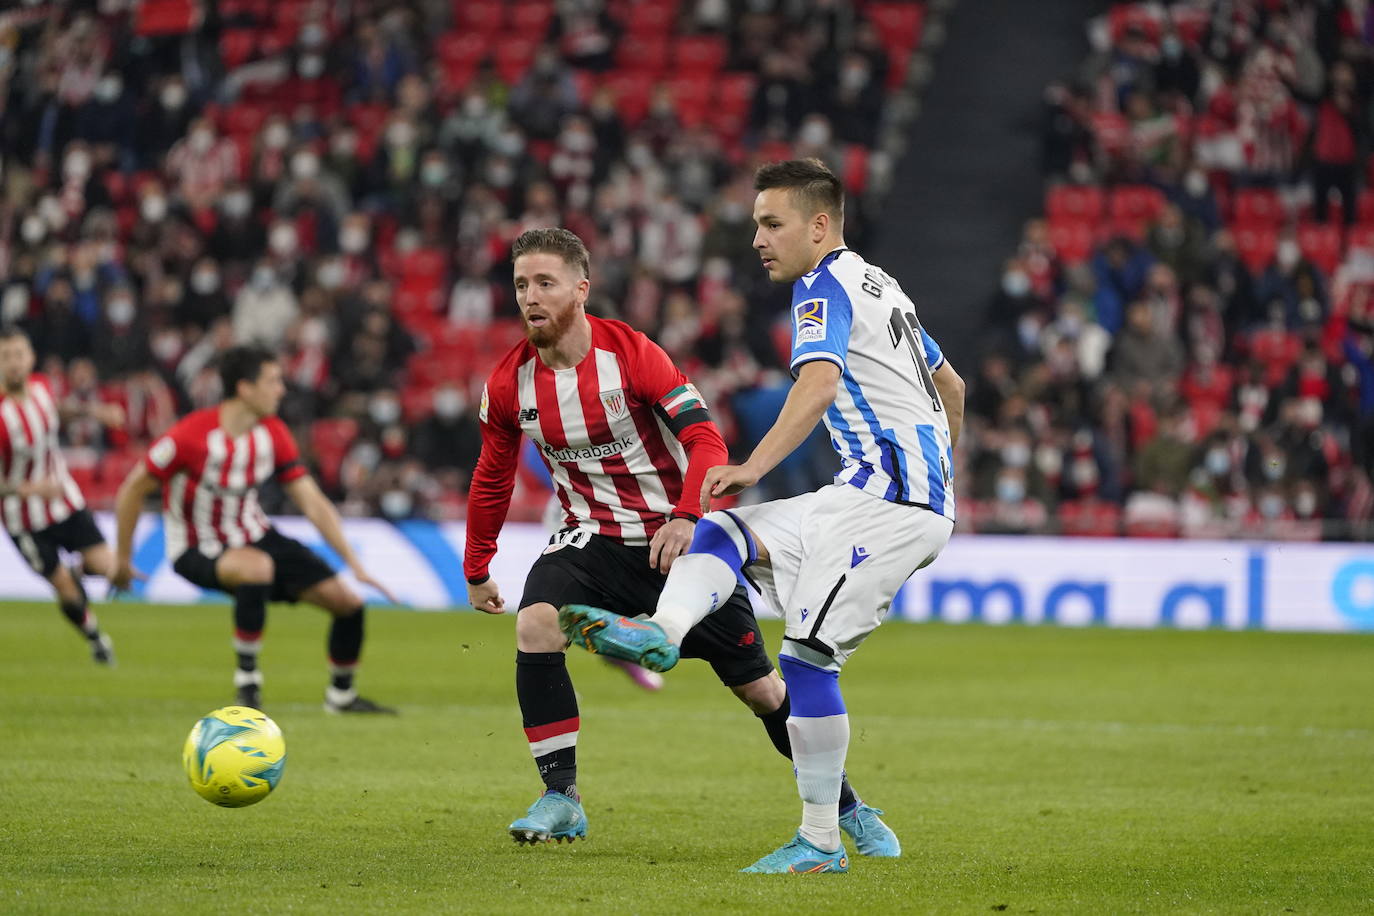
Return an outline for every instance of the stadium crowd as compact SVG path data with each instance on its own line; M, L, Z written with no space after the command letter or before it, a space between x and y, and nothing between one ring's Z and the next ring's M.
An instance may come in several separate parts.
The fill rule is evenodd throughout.
M523 229L564 224L587 240L594 256L594 311L623 318L657 338L701 386L734 441L733 397L782 386L778 308L749 249L752 167L794 151L827 159L858 193L850 225L862 236L867 186L879 187L887 164L874 144L892 88L899 86L920 33L922 6L908 3L833 3L554 0L330 3L319 0L101 0L26 4L0 16L0 152L4 161L0 238L0 318L30 331L55 389L72 401L118 401L130 415L126 429L109 435L86 423L70 427L71 465L96 506L105 505L135 455L182 411L217 400L214 356L235 342L256 340L283 352L292 390L283 409L328 491L352 514L459 516L479 443L474 407L490 365L522 334L510 287L509 244ZM517 490L515 516L535 517L548 496L534 478Z
M1374 163L1368 149L1374 69L1374 5L1343 0L1238 0L1231 2L1118 4L1089 27L1093 52L1073 79L1046 88L1043 130L1046 216L1028 221L990 309L996 333L971 382L961 530L1105 535L1365 539L1374 505L1369 476L1374 453Z

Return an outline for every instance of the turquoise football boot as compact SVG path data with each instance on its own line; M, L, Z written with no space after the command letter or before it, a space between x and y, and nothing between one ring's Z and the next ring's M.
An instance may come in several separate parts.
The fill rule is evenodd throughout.
M559 791L550 789L530 806L525 816L510 824L509 831L513 839L519 844L546 843L553 839L560 843L586 837L587 829L587 819L580 802Z
M810 843L798 833L792 840L772 853L760 859L752 865L741 870L745 873L788 874L844 873L848 871L848 857L843 846L832 852L821 850Z
M901 845L894 831L878 817L884 812L860 801L847 812L841 812L839 819L839 826L855 843L857 854L874 857L899 857L901 853Z
M612 612L584 605L571 604L561 607L558 617L560 628L571 643L578 645L590 652L628 661L654 672L665 672L674 667L679 659L679 649L669 641L661 628L650 620L631 619Z

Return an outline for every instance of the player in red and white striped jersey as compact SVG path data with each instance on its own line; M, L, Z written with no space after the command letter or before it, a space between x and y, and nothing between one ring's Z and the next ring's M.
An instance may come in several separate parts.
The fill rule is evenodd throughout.
M517 620L517 693L528 743L547 791L508 829L519 843L585 836L586 821L576 789L576 744L581 722L564 656L567 642L556 621L560 605L603 602L633 613L655 606L668 568L691 544L706 470L727 460L724 444L699 393L656 344L624 324L585 315L589 284L588 252L576 235L561 228L526 231L513 245L515 288L528 339L504 358L488 380L479 411L484 445L470 487L465 568L472 606L488 613L502 613L505 603L487 572L510 500L522 434L535 441L557 487L566 522L528 574ZM682 655L706 659L719 677L760 719L779 752L791 756L786 724L789 709L785 687L774 671L743 587L718 596L721 607L689 635Z
M80 554L85 573L108 576L112 567L112 555L84 502L83 494L69 473L59 447L58 430L64 412L43 376L34 374L35 355L27 335L15 327L0 328L0 510L7 530L29 565L52 584L63 615L87 638L95 661L105 664L113 664L113 645L92 614L81 581L82 570L72 570L61 564L61 550ZM123 412L113 405L102 404L80 412L113 427L122 424Z
M344 537L338 513L303 467L292 435L276 413L285 390L280 363L270 351L253 345L230 349L221 359L220 375L227 397L220 405L190 413L155 443L122 485L115 505L118 524L116 568L111 580L117 588L127 587L137 574L131 564L133 531L145 500L161 487L168 557L177 573L199 587L224 591L234 598L235 649L239 660L234 679L238 704L260 709L262 676L257 663L268 600L309 602L335 615L327 644L332 672L324 706L330 712L393 712L357 695L353 682L364 636L363 600L314 551L274 530L258 502L258 487L275 478L360 582L371 585L391 599L390 592L366 572Z

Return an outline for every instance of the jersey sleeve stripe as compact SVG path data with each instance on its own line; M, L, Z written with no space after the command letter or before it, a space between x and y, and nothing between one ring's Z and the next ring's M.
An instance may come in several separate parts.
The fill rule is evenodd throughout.
M837 354L827 351L813 350L798 355L792 362L790 368L794 377L798 374L799 367L805 363L819 359L828 361L836 365L843 372L847 371L845 361Z

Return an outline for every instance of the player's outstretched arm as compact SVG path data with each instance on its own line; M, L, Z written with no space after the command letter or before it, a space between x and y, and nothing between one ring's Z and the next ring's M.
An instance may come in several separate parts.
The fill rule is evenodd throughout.
M776 421L743 465L715 467L708 471L701 490L702 512L709 510L710 498L737 493L753 485L806 440L835 399L840 375L840 367L827 359L813 359L801 365L796 382L793 386Z
M950 429L951 446L957 446L964 414L965 384L963 380L953 368L947 358L932 375L933 380L945 409Z
M120 486L115 500L116 532L116 545L114 569L110 576L110 585L117 590L127 589L135 579L140 579L144 576L132 566L133 536L140 512L147 499L159 489L160 483L147 469L141 461L129 474Z
M307 474L285 483L284 490L288 496L317 529L326 542L344 561L353 575L360 583L373 587L393 603L400 603L388 587L371 576L363 566L344 536L341 519L336 509L320 489L312 477Z

